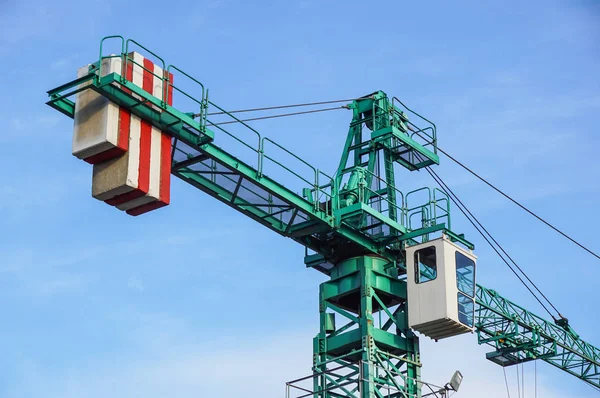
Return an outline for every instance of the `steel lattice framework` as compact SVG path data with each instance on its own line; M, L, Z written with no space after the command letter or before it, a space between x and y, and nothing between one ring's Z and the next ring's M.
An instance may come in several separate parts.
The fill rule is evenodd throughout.
M476 327L479 344L489 344L496 350L487 354L488 359L501 365L506 366L533 360L540 359L554 366L575 376L596 387L600 387L600 349L584 341L569 326L563 327L547 321L501 296L495 291L478 285L477 290Z
M208 92L200 82L134 41L111 35L101 41L99 61L90 66L87 75L49 91L48 105L70 117L74 116L75 104L71 97L82 90L93 90L173 136L172 174L281 235L291 238L308 249L304 264L329 276L330 280L319 286L320 328L314 342L312 385L306 397L421 397L419 342L407 323L404 247L443 233L454 241L473 249L472 244L451 230L449 198L441 190L425 188L404 194L395 187L394 163L413 171L438 163L436 125L379 90L347 105L353 115L339 167L333 176L328 175L254 129L208 99ZM580 339L567 325L557 326L512 303L491 290L477 286L476 327L479 343L494 346L489 359L504 366L535 359L540 359L600 388L600 351ZM134 48L149 52L164 70L184 78L188 84L172 83L160 76L177 96L187 98L193 107L184 111L167 104L167 89L161 98L151 95L119 74L102 71L102 58L120 57L124 68L134 60L130 55ZM226 129L208 117L209 108L235 124ZM120 44L120 54L105 56L103 48L109 40ZM421 127L409 120L408 115L421 123Z

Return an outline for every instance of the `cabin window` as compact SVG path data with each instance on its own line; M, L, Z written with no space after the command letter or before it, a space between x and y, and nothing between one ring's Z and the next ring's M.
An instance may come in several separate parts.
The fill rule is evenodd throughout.
M424 283L432 280L437 277L437 272L436 253L435 246L430 246L425 248L415 251L414 257L415 271L415 281L418 285L418 283Z
M472 298L475 294L475 265L474 261L463 254L457 251L455 254L456 270L456 280L457 286L459 291Z
M474 319L474 302L472 298L468 297L459 291L458 296L458 318L461 323L469 327L473 327Z

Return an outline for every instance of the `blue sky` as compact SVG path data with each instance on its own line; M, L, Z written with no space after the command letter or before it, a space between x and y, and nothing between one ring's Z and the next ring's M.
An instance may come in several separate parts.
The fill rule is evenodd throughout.
M266 396L283 397L284 382L310 373L311 339L318 329L317 286L324 278L302 264L303 249L177 180L173 181L171 206L135 219L90 198L91 167L70 155L72 121L44 105L46 91L75 77L76 68L96 60L100 37L116 33L139 40L210 87L212 101L230 109L356 97L381 89L403 100L438 124L439 145L591 248L600 251L594 227L600 220L598 210L597 119L600 109L600 7L597 1L410 2L382 1L369 6L366 2L246 2L226 0L175 2L52 1L0 2L0 70L4 83L0 111L5 127L0 135L0 305L3 315L0 340L0 397L131 397ZM600 344L597 289L600 278L600 263L529 217L444 158L437 171L480 218L589 343ZM422 338L425 379L441 385L458 368L466 375L460 397L506 397L502 369L485 360L485 348L477 346L474 335L435 344ZM255 127L323 169L333 172L346 135L350 113L339 111L254 123ZM453 226L477 244L479 282L541 315L543 311L456 210ZM597 393L583 383L542 363L537 366L539 396L597 397ZM402 173L400 190L434 184L425 173ZM533 396L533 365L527 367L527 396ZM509 370L516 397L514 368Z

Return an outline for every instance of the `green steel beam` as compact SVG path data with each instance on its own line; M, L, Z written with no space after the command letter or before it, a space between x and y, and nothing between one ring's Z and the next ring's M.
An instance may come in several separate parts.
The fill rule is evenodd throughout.
M564 328L542 318L499 295L496 291L477 285L476 298L476 319L475 324L480 344L489 344L497 350L489 356L494 362L509 365L530 360L540 359L578 378L595 387L600 388L600 349L584 341L568 327Z
M331 279L320 285L319 305L321 324L320 331L314 340L313 367L315 374L312 398L348 397L353 396L360 398L388 397L391 391L405 397L418 398L420 394L419 376L420 370L418 339L408 327L406 307L406 282L398 278L397 273L387 265L386 260L375 256L359 256L350 258L336 265L331 273ZM349 381L353 389L349 391L339 391L339 384ZM335 316L343 326L339 328L330 327L336 323L329 320ZM340 365L344 368L345 372L335 372L331 369ZM329 377L319 377L325 374Z
M354 101L347 107L354 112L337 172L325 182L319 180L323 173L208 100L208 95L201 83L171 65L162 69L181 72L202 87L202 99L196 101L201 113L184 112L167 104L115 73L100 77L101 56L97 63L90 67L89 74L49 91L47 104L67 116L74 117L75 104L70 97L85 89L92 89L175 138L173 154L184 155L184 160L173 161L172 174L283 236L288 237L318 253L306 256L305 263L332 277L320 289L321 328L314 342L314 393L310 397L420 397L420 366L418 339L407 325L406 288L401 265L404 257L403 242L412 244L429 239L429 234L442 233L472 249L474 244L450 230L449 198L436 198L436 192L429 191L429 203L408 207L409 196L419 190L404 195L396 189L392 161L412 171L438 162L435 124L405 107L396 97L391 102L385 93L379 91ZM503 366L539 358L600 389L600 350L579 338L568 325L558 326L539 317L500 296L495 291L477 286L476 329L480 344L488 344L496 348L487 358ZM206 113L210 104L256 134L258 140L252 145L213 123L214 131L207 128ZM275 163L305 183L302 196L262 173L266 159ZM309 181L265 152L265 142L275 146L294 157L314 171L314 181ZM241 160L214 142L223 133L256 152L256 165ZM395 102L429 124L425 129L418 128L395 106ZM333 332L328 308L346 321L345 325ZM128 57L130 40L122 39L122 62L132 62ZM349 373L338 375L330 369L333 364L349 369ZM411 137L424 134L431 140L421 144ZM412 215L420 216L419 226L411 228ZM388 203L387 212L381 208L382 200ZM372 131L367 138L363 131L365 126ZM438 205L445 200L447 209Z
M88 75L49 91L49 105L71 117L74 117L74 105L69 97L84 89L92 89L145 120L197 151L201 159L210 159L237 176L276 197L299 214L303 214L312 224L283 225L283 223L274 223L273 216L248 209L248 204L229 200L227 193L223 192L213 183L206 179L191 177L194 173L188 169L184 174L182 166L174 165L173 174L247 215L253 214L253 219L282 234L303 243L316 240L308 236L318 233L332 232L336 238L323 246L326 250L322 254L331 255L326 246L337 245L342 240L345 246L355 246L355 250L347 247L347 251L373 253L384 256L392 262L401 257L401 247L395 247L379 236L371 236L356 225L341 220L342 216L353 207L333 209L342 202L337 196L339 189L332 181L328 182L329 190L326 194L331 198L329 209L323 210L318 202L298 195L262 173L262 165L266 159L273 160L264 152L263 143L269 139L258 137L259 142L257 147L253 148L257 154L257 167L247 164L214 144L215 131L206 128L206 122L194 120L197 115L180 111L115 73L99 77L97 68L92 65ZM369 215L389 226L394 237L410 232L405 226L395 220L395 211L391 212L392 219L362 202L357 204L361 217ZM349 135L349 142L359 142L361 138L356 126ZM325 191L319 185L317 172L312 191L318 194ZM371 97L389 103L384 93L378 92ZM360 110L369 109L369 104L365 104L366 99L355 106ZM374 168L374 156L370 156L369 167ZM189 158L185 165L189 168L194 162ZM389 181L388 187L394 187L393 181ZM222 131L228 134L223 128L217 127ZM378 116L378 120L386 120Z
M265 155L261 148L256 149L259 167L255 168L243 162L212 143L215 132L205 128L188 114L171 107L115 73L99 78L91 72L92 77L82 78L49 91L50 98L49 105L55 107L68 101L67 96L73 94L72 88L76 87L83 81L90 81L86 89L92 89L114 102L131 110L135 114L193 148L207 158L211 159L260 188L272 194L293 208L303 212L312 220L321 224L321 230L332 230L335 234L367 251L388 257L391 261L400 254L391 250L382 243L346 225L334 227L332 214L328 214L313 203L291 191L281 184L262 174L260 170L261 158ZM173 174L199 188L211 194L220 191L216 189L206 188L207 181L191 178L192 173L183 173L175 168ZM244 213L248 214L247 208L240 207L238 203L231 203L227 197L219 193L211 195ZM256 220L286 236L292 237L290 233L279 228L273 228L273 224L259 217ZM74 113L67 113L72 118Z

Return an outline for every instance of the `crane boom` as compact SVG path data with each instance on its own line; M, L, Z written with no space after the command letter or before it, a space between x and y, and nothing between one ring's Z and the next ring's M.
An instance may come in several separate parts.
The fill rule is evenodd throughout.
M536 315L503 297L493 290L478 285L476 295L476 319L475 323L479 344L489 344L496 350L486 355L488 359L502 366L507 366L538 359L542 360L578 378L595 387L600 388L600 349L584 341L566 324L561 327Z
M314 343L314 391L330 396L341 393L347 396L372 396L384 388L398 390L397 396L419 397L421 393L418 339L407 325L405 246L428 241L431 234L440 234L472 250L473 244L450 229L450 202L444 192L426 188L404 194L395 188L393 162L413 171L438 162L435 125L406 107L398 99L391 100L381 91L359 98L346 107L354 112L342 160L335 176L329 176L256 130L208 99L208 92L202 84L173 65L160 65L169 73L178 72L193 83L195 97L176 83L165 81L175 92L190 99L196 108L187 113L169 105L167 99L154 96L117 73L102 73L102 59L119 56L125 65L132 61L130 47L140 43L118 36L109 36L101 41L100 59L89 67L88 74L49 91L48 105L73 119L76 105L70 97L84 90L93 90L172 136L172 174L281 235L291 238L306 248L305 265L330 276L331 280L322 285L320 298L321 330ZM514 304L490 289L477 285L474 327L480 344L489 344L496 349L486 357L503 366L540 359L600 388L600 350L580 339L567 324L555 325ZM209 106L241 128L236 134L208 117ZM122 51L117 55L103 55L102 45L108 39L120 41ZM336 330L327 308L350 322ZM426 122L427 127L421 129L407 120L409 113ZM328 366L333 363L347 367L348 374L334 374ZM362 140L363 125L373 131L370 139ZM426 200L410 202L423 192ZM373 323L374 313L380 313L379 325ZM351 389L351 379L358 384ZM387 373L380 375L378 367ZM384 172L377 170L383 164Z

